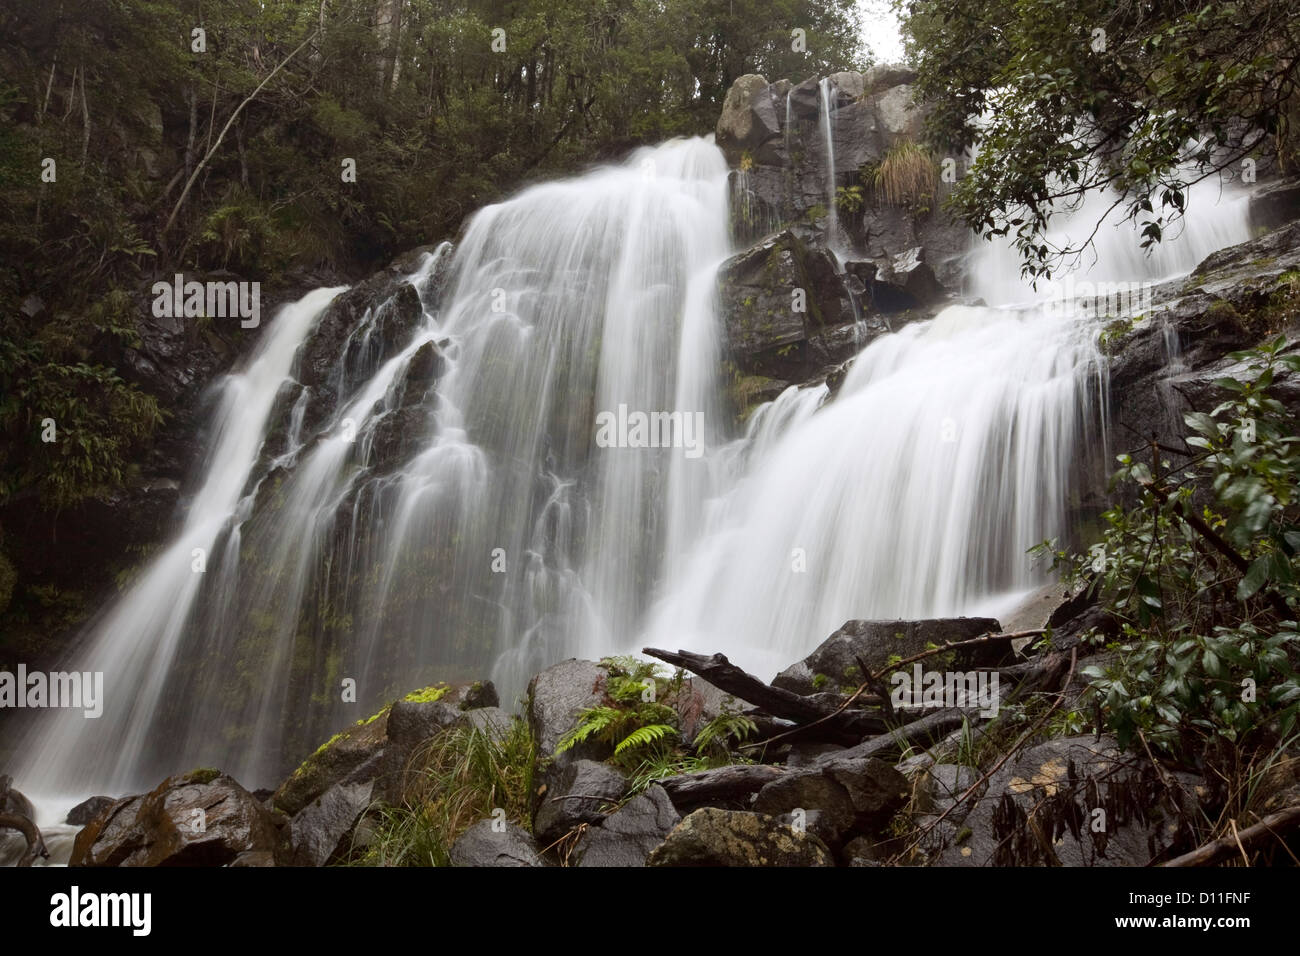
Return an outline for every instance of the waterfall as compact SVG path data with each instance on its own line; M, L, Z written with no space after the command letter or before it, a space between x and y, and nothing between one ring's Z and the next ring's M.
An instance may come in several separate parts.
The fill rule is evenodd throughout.
M710 512L711 524L693 552L681 588L663 594L639 643L721 653L765 677L805 655L848 619L899 619L1005 613L1045 578L1024 553L1040 541L1069 535L1068 510L1082 470L1111 467L1108 461L1088 461L1088 449L1105 449L1106 377L1096 341L1102 318L1076 300L1057 301L1071 282L1030 287L1020 280L1013 246L985 243L971 259L972 292L1000 306L949 306L935 318L873 341L858 355L837 396L825 405L825 387L786 394L756 412L748 434L725 457L733 466L726 493ZM1209 251L1250 238L1247 208L1243 195L1218 196L1208 183L1194 190L1181 234L1148 258L1136 248L1136 228L1108 224L1098 231L1096 252L1071 277L1082 282L1147 282L1186 273ZM1055 240L1088 231L1108 203L1103 196L1057 222Z
M840 259L838 249L841 240L839 225L836 186L836 168L832 114L832 99L835 95L835 88L830 76L819 79L820 121L825 153L825 181L827 196L827 216L826 225L827 247Z
M379 306L352 329L328 384L338 396L314 424L307 408L321 399L295 380L295 356L338 289L316 291L276 316L251 364L227 380L214 422L205 477L179 533L86 636L71 666L105 672L105 715L96 721L66 712L43 713L22 747L17 777L30 793L80 794L150 788L164 775L199 765L220 766L249 786L275 785L320 740L407 690L440 679L494 677L509 705L533 672L565 656L599 656L639 625L655 581L672 579L700 524L696 518L713 492L709 458L722 437L714 272L728 253L726 164L710 141L674 141L577 179L540 185L475 215L446 270L448 286L439 297L428 287L436 256L410 277L426 310L419 328L390 358L378 360ZM639 414L680 413L679 424L700 422L697 457L678 447L596 447L594 422L623 409ZM408 380L430 349L443 365L435 392L422 399ZM375 466L376 453L394 429L410 447L394 469ZM196 548L208 556L204 574L190 567ZM343 680L355 681L356 702L342 699Z
M766 677L808 652L845 620L994 612L1044 579L1023 552L1041 539L1066 533L1080 450L1097 443L1106 385L1094 320L1073 307L1051 309L1018 279L1013 249L989 244L972 260L973 291L995 306L957 306L868 343L833 398L828 387L791 388L753 413L739 437L725 423L715 271L728 254L727 165L711 142L690 139L636 152L627 162L532 188L475 214L454 254L444 246L409 277L424 310L421 322L387 353L380 349L381 304L353 327L328 388L304 388L297 359L340 289L320 289L278 313L249 362L222 383L202 477L175 536L85 634L68 667L105 672L104 717L44 712L18 749L17 785L50 800L138 790L195 765L221 766L250 787L272 786L321 740L400 694L432 681L492 676L509 707L535 671L569 656L595 658L652 644L725 654ZM1249 238L1242 208L1196 196L1184 235L1153 258L1132 256L1133 230L1105 229L1081 277L1139 279L1185 271L1205 250ZM698 458L680 448L601 443L600 423L629 411L703 422ZM831 233L836 228L829 86L821 81ZM415 374L433 355L442 371L429 391ZM341 681L355 681L357 703L341 700Z

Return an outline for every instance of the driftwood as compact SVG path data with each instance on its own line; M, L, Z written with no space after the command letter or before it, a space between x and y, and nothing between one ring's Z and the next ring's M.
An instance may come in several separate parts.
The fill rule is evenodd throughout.
M1292 806L1267 816L1259 823L1235 834L1218 839L1195 850L1166 862L1161 866L1168 867L1195 867L1212 865L1264 842L1271 838L1280 840L1282 834L1300 827L1300 806Z
M752 765L733 765L697 773L674 776L655 781L667 792L674 805L686 805L743 799L782 775L783 771L769 765L756 764Z
M756 706L773 716L787 718L799 724L819 722L831 733L855 735L859 738L886 730L884 722L878 717L851 710L841 710L820 701L772 686L732 664L721 653L708 656L685 651L674 652L646 647L642 653L690 671L721 690ZM881 698L862 696L860 702L879 704Z
M42 837L40 830L32 820L25 816L11 813L0 813L0 829L8 828L16 830L23 834L27 842L27 849L17 863L19 867L30 867L37 857L44 859L48 858L49 854Z

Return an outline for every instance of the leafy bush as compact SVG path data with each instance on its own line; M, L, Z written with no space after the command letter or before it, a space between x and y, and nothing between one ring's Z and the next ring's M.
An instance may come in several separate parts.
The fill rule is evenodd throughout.
M1279 372L1300 372L1300 355L1287 353L1285 337L1229 357L1247 366L1238 377L1215 380L1228 397L1210 412L1188 413L1187 461L1176 467L1154 453L1150 464L1122 454L1114 482L1137 497L1104 513L1104 537L1085 554L1055 553L1069 583L1087 582L1119 625L1119 638L1106 646L1115 654L1112 664L1085 668L1108 722L1124 746L1141 732L1151 743L1193 758L1209 739L1266 744L1292 735L1300 705L1300 642L1295 609L1300 597L1300 528L1296 494L1300 486L1300 442L1294 418L1272 392Z

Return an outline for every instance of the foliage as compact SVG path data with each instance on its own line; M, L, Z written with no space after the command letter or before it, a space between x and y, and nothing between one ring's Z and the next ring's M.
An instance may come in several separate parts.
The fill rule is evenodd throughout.
M1085 554L1054 554L1069 583L1086 581L1119 625L1120 636L1107 645L1115 661L1085 669L1110 725L1125 746L1140 732L1153 744L1192 758L1214 737L1237 745L1289 736L1294 731L1300 700L1300 643L1295 608L1300 598L1300 441L1293 417L1275 395L1277 376L1300 371L1300 355L1288 352L1284 337L1230 357L1246 367L1240 375L1215 381L1227 398L1211 411L1187 413L1186 461L1176 467L1154 453L1149 464L1125 453L1114 480L1131 498L1104 513L1104 537Z
M1291 26L1297 14L1295 1L1251 0L1230 3L1116 4L1106 0L899 0L911 59L918 69L917 93L931 105L928 132L936 148L953 155L978 142L978 156L953 189L949 208L985 236L1013 236L1026 276L1047 276L1091 246L1091 236L1058 246L1046 237L1051 216L1080 202L1086 193L1105 188L1140 230L1143 248L1158 243L1187 206L1189 186L1204 177L1241 173L1244 159L1263 162L1269 152L1284 163L1294 161L1299 38Z
M525 721L516 717L501 740L473 727L453 727L434 738L413 759L414 764L423 768L407 791L404 806L379 811L365 848L354 847L354 862L363 865L388 866L449 866L450 849L458 836L476 822L492 818L494 811L504 810L506 819L528 828L532 766L535 755L532 735Z
M924 148L910 140L901 140L889 149L877 164L869 171L870 186L881 201L889 205L910 207L917 210L928 209L937 185L937 170L932 157Z

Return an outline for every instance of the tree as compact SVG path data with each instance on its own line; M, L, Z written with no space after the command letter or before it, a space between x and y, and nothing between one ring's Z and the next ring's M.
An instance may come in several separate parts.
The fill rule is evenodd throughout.
M1159 242L1169 225L1184 214L1191 184L1214 175L1238 176L1271 155L1285 165L1295 158L1294 124L1298 118L1296 53L1300 50L1300 4L1295 0L1158 0L1116 3L1111 0L899 0L910 54L919 71L918 94L933 105L928 133L937 148L958 151L978 142L980 154L953 189L949 209L985 236L1013 235L1027 277L1046 276L1091 245L1091 239L1069 246L1053 246L1045 237L1053 213L1074 206L1089 192L1105 188L1141 230L1143 248Z

